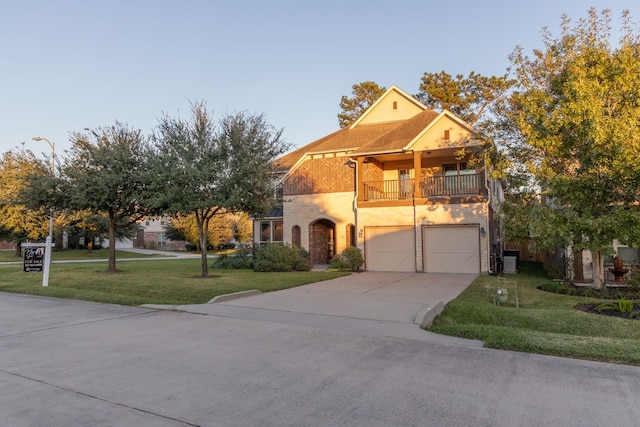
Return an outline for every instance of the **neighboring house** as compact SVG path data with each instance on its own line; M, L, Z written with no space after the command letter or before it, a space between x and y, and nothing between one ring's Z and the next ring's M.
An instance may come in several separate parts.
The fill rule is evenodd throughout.
M503 199L502 186L485 171L481 143L474 140L472 128L447 110L439 113L429 109L403 90L393 86L353 124L279 158L283 174L282 206L254 222L254 244L269 242L283 242L308 249L313 265L328 264L332 256L351 245L362 249L367 271L381 271L463 273L495 272L502 252L497 209Z
M136 235L133 241L133 247L141 248L154 249L186 250L186 242L182 241L173 241L165 237L165 225L169 225L170 218L162 216L160 217L146 217L137 224Z

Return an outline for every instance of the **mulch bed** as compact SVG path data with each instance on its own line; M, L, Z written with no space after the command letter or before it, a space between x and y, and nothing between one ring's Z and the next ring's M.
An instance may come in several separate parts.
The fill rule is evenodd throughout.
M623 313L619 311L615 310L594 310L600 303L596 304L579 304L574 307L577 309L589 313L614 317L629 319L630 313ZM634 302L633 307L633 311L640 311L640 304ZM640 320L640 317L636 317L631 320Z

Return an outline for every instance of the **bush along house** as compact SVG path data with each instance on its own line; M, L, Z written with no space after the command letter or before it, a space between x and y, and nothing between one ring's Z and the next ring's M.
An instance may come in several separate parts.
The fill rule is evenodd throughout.
M333 256L351 245L360 248L364 257L364 268L369 271L423 272L438 273L495 273L502 251L497 211L503 198L503 189L499 180L492 179L485 166L483 145L474 138L473 128L448 111L438 112L431 110L399 88L392 86L353 124L285 155L277 162L282 171L282 204L254 222L254 244L279 241L309 250L312 266L327 265Z

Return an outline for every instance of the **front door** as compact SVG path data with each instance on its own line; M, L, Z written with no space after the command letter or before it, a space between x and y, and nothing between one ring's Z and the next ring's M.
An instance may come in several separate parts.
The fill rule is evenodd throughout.
M335 224L328 220L318 220L310 225L310 243L309 248L311 264L314 265L319 265L329 264L335 252Z

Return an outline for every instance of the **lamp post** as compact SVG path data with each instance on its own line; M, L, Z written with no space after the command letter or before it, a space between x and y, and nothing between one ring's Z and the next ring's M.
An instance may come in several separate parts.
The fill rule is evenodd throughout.
M47 288L48 284L51 260L52 235L53 233L53 206L50 210L49 229L49 234L46 240L45 246L45 256L43 274L43 279L42 286ZM39 137L33 137L32 140L37 141L46 141L51 148L51 177L53 178L55 175L55 144L45 138Z

